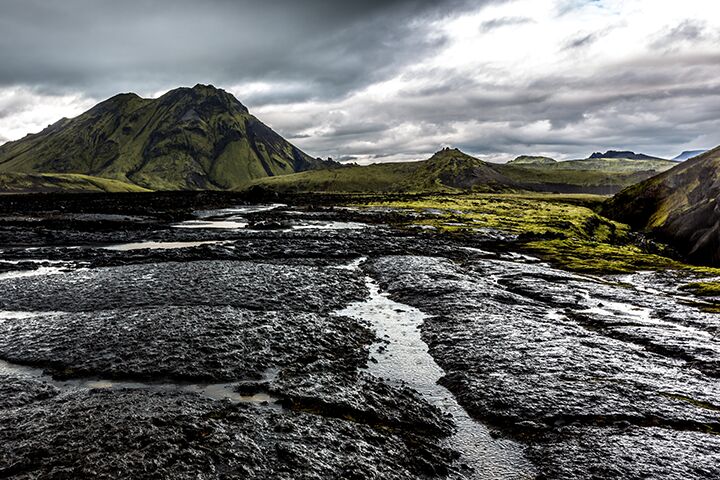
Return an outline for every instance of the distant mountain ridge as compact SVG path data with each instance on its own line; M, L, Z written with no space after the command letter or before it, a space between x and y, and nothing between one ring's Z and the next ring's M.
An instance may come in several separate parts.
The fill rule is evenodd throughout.
M555 159L549 157L539 156L521 155L512 160L506 163L509 165L548 165L558 163Z
M350 165L330 170L320 170L256 180L252 185L278 192L361 192L368 193L391 192L406 192L413 193L447 191L477 191L482 192L533 191L575 193L613 194L630 185L646 179L674 166L675 162L663 160L592 159L558 162L536 159L541 158L527 156L520 161L501 164L485 162L455 149L445 148L426 160L414 162L380 163L366 166Z
M259 178L335 166L335 163L312 158L290 143L249 113L248 109L232 95L210 85L197 85L192 88L180 88L170 91L156 99L145 99L131 93L116 95L73 119L62 119L39 133L0 146L0 173L43 174L80 174L111 179L154 190L223 189L239 188Z
M630 151L620 151L610 150L604 153L599 152L595 152L588 157L590 159L597 159L608 158L621 159L644 160L666 160L661 158L647 155L641 153L637 153Z
M695 157L705 153L708 150L690 150L688 151L684 151L679 155L672 159L674 161L684 161Z

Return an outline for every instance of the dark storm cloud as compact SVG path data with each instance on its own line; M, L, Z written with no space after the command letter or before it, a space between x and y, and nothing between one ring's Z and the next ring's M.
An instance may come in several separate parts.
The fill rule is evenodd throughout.
M432 38L426 30L414 28L409 20L436 18L446 12L456 13L466 6L466 1L454 0L439 3L428 0L375 0L359 2L332 2L317 0L244 1L214 0L200 2L193 0L154 1L66 0L55 2L44 0L4 0L0 20L0 85L31 85L48 92L78 89L99 97L127 90L151 91L183 84L205 83L230 84L247 81L282 82L298 81L302 86L279 94L278 100L269 92L258 97L257 102L284 101L338 95L378 79L442 43L442 38Z

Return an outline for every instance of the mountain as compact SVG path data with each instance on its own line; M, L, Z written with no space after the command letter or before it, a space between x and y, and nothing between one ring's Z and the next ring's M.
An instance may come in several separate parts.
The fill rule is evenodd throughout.
M566 193L581 193L614 194L626 187L644 180L671 168L678 164L669 160L647 159L603 158L605 157L555 162L525 160L518 162L513 161L496 167L501 173L530 190L551 191Z
M610 150L604 153L598 152L593 153L589 158L592 159L613 158L618 159L647 160L664 160L659 158L643 154L638 154L634 152L630 151L618 151Z
M516 158L512 160L507 163L509 165L549 165L557 163L557 161L553 159L548 157L538 156L531 156L523 155Z
M313 171L278 177L256 180L254 185L273 191L290 192L366 192L370 193L389 192L432 192L465 191L496 192L515 191L523 188L518 184L498 171L493 165L466 154L459 150L446 148L438 152L427 160L414 162L382 163L365 166L352 165L328 170Z
M684 161L702 154L706 152L706 150L690 150L688 151L684 151L679 155L672 159L674 161Z
M636 228L650 231L669 241L679 250L687 255L689 260L703 264L720 265L720 206L717 201L720 196L720 146L712 150L688 160L661 174L620 192L605 207L607 215L630 224Z
M233 95L212 86L197 85L192 88L177 88L156 99L145 99L131 93L114 96L73 119L63 119L39 133L0 146L0 173L49 174L80 174L110 179L154 190L229 189L241 187L256 179L333 166L327 162L312 158L288 142L256 118Z

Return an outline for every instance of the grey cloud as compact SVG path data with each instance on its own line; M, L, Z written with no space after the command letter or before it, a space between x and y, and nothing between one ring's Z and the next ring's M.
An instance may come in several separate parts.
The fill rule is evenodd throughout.
M580 158L595 150L614 148L634 150L666 157L673 156L686 146L720 144L720 95L717 87L720 65L711 55L693 60L683 59L667 63L665 59L647 60L640 67L636 61L614 65L612 70L598 74L556 75L549 73L529 84L507 79L492 83L469 80L466 71L447 71L427 72L430 88L406 89L401 96L386 104L361 103L346 106L355 117L389 125L406 122L414 128L406 138L396 131L380 131L363 135L364 143L356 145L341 136L310 138L302 146L324 152L335 157L346 155L370 155L379 160L400 151L407 160L424 158L447 142L478 155L512 155L541 152ZM533 124L548 122L551 129L534 129ZM684 72L685 66L692 68L693 78L689 81Z
M656 40L649 47L660 50L671 51L675 50L684 43L694 43L700 41L712 39L713 34L708 30L705 22L689 20L685 20L669 31L659 34Z
M359 123L354 123L342 124L333 129L331 132L324 134L324 136L335 137L340 137L364 135L372 133L384 132L388 130L388 126L386 123L374 122L363 122Z
M592 33L588 34L583 34L573 38L569 39L565 44L564 49L576 49L586 47L590 45L596 41L598 37L597 33Z
M483 22L480 26L480 30L483 32L488 32L502 27L520 25L534 22L534 20L530 18L526 17L501 17Z
M576 10L580 9L589 5L599 5L601 0L559 0L556 6L557 16L562 16L570 14Z

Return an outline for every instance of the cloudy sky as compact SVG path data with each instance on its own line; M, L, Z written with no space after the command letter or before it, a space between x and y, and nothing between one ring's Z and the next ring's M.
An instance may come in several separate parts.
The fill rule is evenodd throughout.
M454 146L491 161L504 161L520 154L543 154L563 158L581 158L596 150L627 149L669 157L685 149L708 148L720 144L720 3L716 0L368 0L361 2L306 0L165 0L0 0L0 144L40 130L63 116L72 117L111 95L130 91L153 98L174 87L208 82L234 93L257 116L311 155L362 162L421 159L444 146Z

